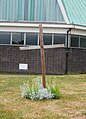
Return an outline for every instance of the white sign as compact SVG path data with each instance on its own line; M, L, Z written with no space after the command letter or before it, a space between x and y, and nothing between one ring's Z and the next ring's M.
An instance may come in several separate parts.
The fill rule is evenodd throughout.
M28 64L19 63L19 70L28 70Z

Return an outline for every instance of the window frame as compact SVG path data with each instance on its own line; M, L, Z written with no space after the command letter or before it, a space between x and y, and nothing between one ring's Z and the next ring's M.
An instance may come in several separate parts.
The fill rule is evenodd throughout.
M21 44L14 44L12 43L13 39L13 33L16 33L14 34L19 33L23 33L23 40L25 40L24 38L24 34L26 33L23 32L12 32L12 36L10 37L12 37L11 41L12 39L11 44L11 45L16 46L23 46L24 44L25 43ZM25 42L26 41L24 41L24 42Z
M43 33L43 37L44 35L44 34L48 35L46 34L51 35L51 44L44 44L44 37L43 40L43 45L45 46L50 45L48 46L52 45L52 33L47 33Z
M38 46L39 44L39 33L37 32L25 32L26 34L25 45L28 46ZM28 45L27 42L27 34L37 34L37 38L38 36L37 41L37 45Z
M80 44L80 35L76 35L72 34L70 36L70 47L73 48L79 48ZM79 37L78 43L78 47L75 47L71 46L71 41L72 39L71 38L72 36L77 37Z
M86 48L86 47L81 47L81 38L85 38L86 40L86 36L80 36L80 48Z
M64 48L65 47L66 47L67 38L67 34L60 34L54 33L54 38L55 36L55 35L60 36L65 36ZM61 45L59 44L54 44L54 40L53 42L53 45Z
M0 33L10 33L10 40L9 44L7 44L5 43L6 44L0 43L0 45L10 45L11 43L11 32L5 31L0 31Z

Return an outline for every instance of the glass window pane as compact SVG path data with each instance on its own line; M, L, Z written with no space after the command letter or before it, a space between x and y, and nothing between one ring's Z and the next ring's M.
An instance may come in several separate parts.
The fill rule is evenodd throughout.
M65 40L66 36L64 35L59 35L55 34L54 37L54 44L65 44Z
M52 45L52 34L43 34L43 37L44 45Z
M12 33L12 44L18 44L23 45L24 43L24 33Z
M81 37L80 40L80 47L86 47L86 37Z
M79 36L71 36L71 47L79 47Z
M0 44L10 44L11 33L9 33L1 32L0 35Z
M32 33L27 33L26 36L26 44L29 45L37 45L38 41L38 34Z

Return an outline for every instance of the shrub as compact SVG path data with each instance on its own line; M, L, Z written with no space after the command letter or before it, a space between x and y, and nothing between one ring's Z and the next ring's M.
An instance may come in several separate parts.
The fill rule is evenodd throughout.
M60 93L59 88L55 85L51 85L49 88L49 84L47 84L47 88L43 88L42 84L42 80L40 79L36 79L34 83L31 85L29 84L31 83L23 82L23 85L20 86L20 90L21 90L22 97L27 98L33 100L38 100L51 99L55 99L60 98Z
M61 95L60 96L60 91L58 87L59 86L54 85L56 86L51 86L49 90L50 90L53 95L54 100L55 99L59 99Z

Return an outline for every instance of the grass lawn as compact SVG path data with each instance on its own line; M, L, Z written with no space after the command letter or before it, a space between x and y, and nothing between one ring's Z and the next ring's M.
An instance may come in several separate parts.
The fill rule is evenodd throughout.
M60 99L55 100L37 101L33 101L26 99L22 98L20 92L20 86L23 82L24 81L32 80L35 78L39 77L41 76L25 75L6 75L2 74L4 75L0 75L0 119L86 119L86 75L72 75L50 76L46 76L47 80L51 82L49 83L55 82L60 87L61 97Z

